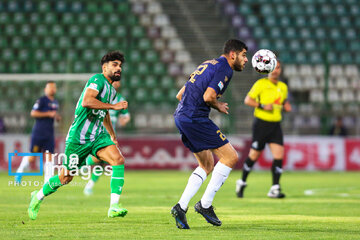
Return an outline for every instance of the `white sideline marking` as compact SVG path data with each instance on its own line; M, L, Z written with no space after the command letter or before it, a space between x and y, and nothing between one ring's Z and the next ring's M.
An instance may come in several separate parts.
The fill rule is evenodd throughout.
M359 194L350 194L345 192L340 193L336 193L337 190L348 191L356 189L359 189L356 187L349 187L345 188L326 188L312 189L308 189L304 190L304 195L309 196L318 194L323 193L332 193L337 196L344 197L348 197L353 196L357 197L360 196Z
M313 190L309 189L310 190L306 190L304 191L304 195L314 195L315 193Z

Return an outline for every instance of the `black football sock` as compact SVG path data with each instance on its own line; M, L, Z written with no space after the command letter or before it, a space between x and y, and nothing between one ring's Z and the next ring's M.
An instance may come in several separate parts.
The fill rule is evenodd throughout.
M242 180L244 182L246 182L246 180L248 176L248 175L252 169L252 168L256 161L251 160L249 157L247 157L243 165Z
M273 185L279 184L280 177L283 171L282 169L283 161L282 159L274 159L271 169L272 173L273 181Z

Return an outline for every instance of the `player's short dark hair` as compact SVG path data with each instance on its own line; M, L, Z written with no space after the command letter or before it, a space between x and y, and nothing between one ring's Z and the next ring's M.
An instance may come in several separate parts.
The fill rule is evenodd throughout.
M242 51L243 49L248 50L248 48L245 43L237 39L230 39L226 41L224 45L223 52L225 54L229 54L231 50L232 51Z
M56 83L56 82L52 80L48 80L46 83L47 86L47 84Z
M123 64L125 62L125 58L123 53L119 51L112 51L107 53L102 57L101 61L101 65L110 61L120 60Z

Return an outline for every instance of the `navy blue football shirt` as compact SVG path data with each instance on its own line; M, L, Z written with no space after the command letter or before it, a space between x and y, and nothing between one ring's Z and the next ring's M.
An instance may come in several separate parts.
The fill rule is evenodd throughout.
M35 123L32 132L32 136L36 138L53 138L54 136L54 118L46 117L42 117L44 118L35 118ZM46 96L42 96L37 100L32 109L32 110L36 110L41 112L56 111L58 110L59 106L57 100L51 100Z
M189 79L185 85L185 90L179 103L174 115L176 118L183 119L201 120L203 118L208 118L211 108L204 102L203 96L208 87L210 87L214 89L218 97L219 98L225 91L232 77L233 73L232 69L228 63L226 57L219 57L219 58L211 60L206 61L199 65L196 71L191 74Z

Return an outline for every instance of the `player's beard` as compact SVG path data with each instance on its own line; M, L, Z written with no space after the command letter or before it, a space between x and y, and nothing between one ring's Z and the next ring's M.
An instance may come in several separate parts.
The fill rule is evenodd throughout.
M240 62L235 62L234 66L234 70L237 71L242 71L243 69L243 67L242 67Z
M242 66L240 61L239 58L236 58L236 61L234 63L234 70L237 71L242 71L244 66Z
M116 76L115 74L117 73L114 73L111 77L110 75L110 79L113 81L120 81L121 79L121 72L120 75Z

